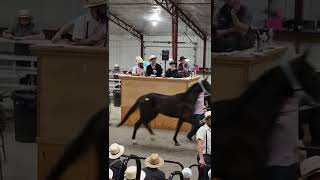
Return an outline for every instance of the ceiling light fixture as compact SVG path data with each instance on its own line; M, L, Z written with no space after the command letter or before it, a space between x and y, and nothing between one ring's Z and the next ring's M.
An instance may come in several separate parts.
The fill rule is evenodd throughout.
M157 26L158 22L154 20L151 21L151 22L154 27Z

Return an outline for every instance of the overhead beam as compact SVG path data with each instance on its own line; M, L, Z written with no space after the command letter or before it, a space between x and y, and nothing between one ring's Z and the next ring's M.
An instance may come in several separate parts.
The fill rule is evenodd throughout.
M176 3L171 0L154 0L155 2L170 14L173 16L177 14L180 19L191 29L203 40L205 40L206 36L206 35L191 19L178 7Z
M109 20L116 24L117 25L131 34L140 40L141 46L141 50L140 48L141 54L141 56L144 60L144 37L142 33L141 33L132 26L122 20L111 13L109 11Z
M111 13L109 11L109 17L110 21L111 21L123 29L130 33L141 41L142 40L144 39L140 37L143 37L142 33L141 33L132 26L122 20Z

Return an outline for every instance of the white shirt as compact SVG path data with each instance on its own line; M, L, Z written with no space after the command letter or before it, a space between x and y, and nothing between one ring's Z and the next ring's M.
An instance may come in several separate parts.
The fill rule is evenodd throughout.
M269 160L267 166L288 166L298 162L298 155L294 152L299 143L298 130L298 120L299 118L297 108L298 110L299 102L300 98L295 97L288 100L287 104L285 105L281 111L285 112L287 111L291 111L293 112L288 112L280 115L280 116L276 123L276 126L274 127L269 146L271 152Z
M206 124L202 126L198 129L198 130L196 134L196 140L202 140L203 142L203 147L202 145L203 152L202 150L203 154L207 154L211 155L211 128Z
M144 68L141 68L137 66L139 65L135 66L132 68L132 75L136 75L140 74L140 76L143 76L145 75L145 71ZM141 74L142 72L142 75Z
M72 37L73 40L80 39L80 40L90 38L90 39L99 40L99 41L95 46L103 47L105 38L107 36L103 36L105 37L101 39L101 34L106 34L106 24L101 22L99 22L93 18L90 13L84 14L86 15L81 16L74 21L74 26L73 30Z

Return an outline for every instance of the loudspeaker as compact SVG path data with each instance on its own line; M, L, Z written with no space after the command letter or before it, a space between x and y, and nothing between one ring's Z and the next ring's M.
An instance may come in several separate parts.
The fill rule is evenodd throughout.
M169 50L162 50L162 60L164 61L168 61L169 59Z

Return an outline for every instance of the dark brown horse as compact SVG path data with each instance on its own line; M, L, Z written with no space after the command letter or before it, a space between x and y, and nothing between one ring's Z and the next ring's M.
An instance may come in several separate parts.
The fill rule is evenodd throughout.
M154 136L153 130L149 127L149 123L160 113L170 117L178 118L178 121L175 133L173 139L176 146L180 146L177 140L177 136L180 129L183 123L184 122L196 124L200 122L196 121L192 121L192 116L195 108L195 104L198 97L201 92L206 92L204 93L210 94L211 90L211 86L209 82L205 79L191 86L186 92L177 94L172 96L154 93L147 94L142 96L136 100L135 104L131 107L118 127L122 125L127 121L131 114L135 112L139 108L140 112L140 116L139 120L135 124L132 138L136 144L135 138L138 129L143 123L148 130Z
M285 64L274 68L266 72L257 80L239 97L233 99L212 103L214 118L213 155L214 177L219 177L223 180L263 180L267 177L266 164L270 156L269 140L276 122L281 113L281 108L283 104L287 99L292 97L297 93L303 93L308 96L316 102L320 102L320 80L318 75L307 61L307 52Z

